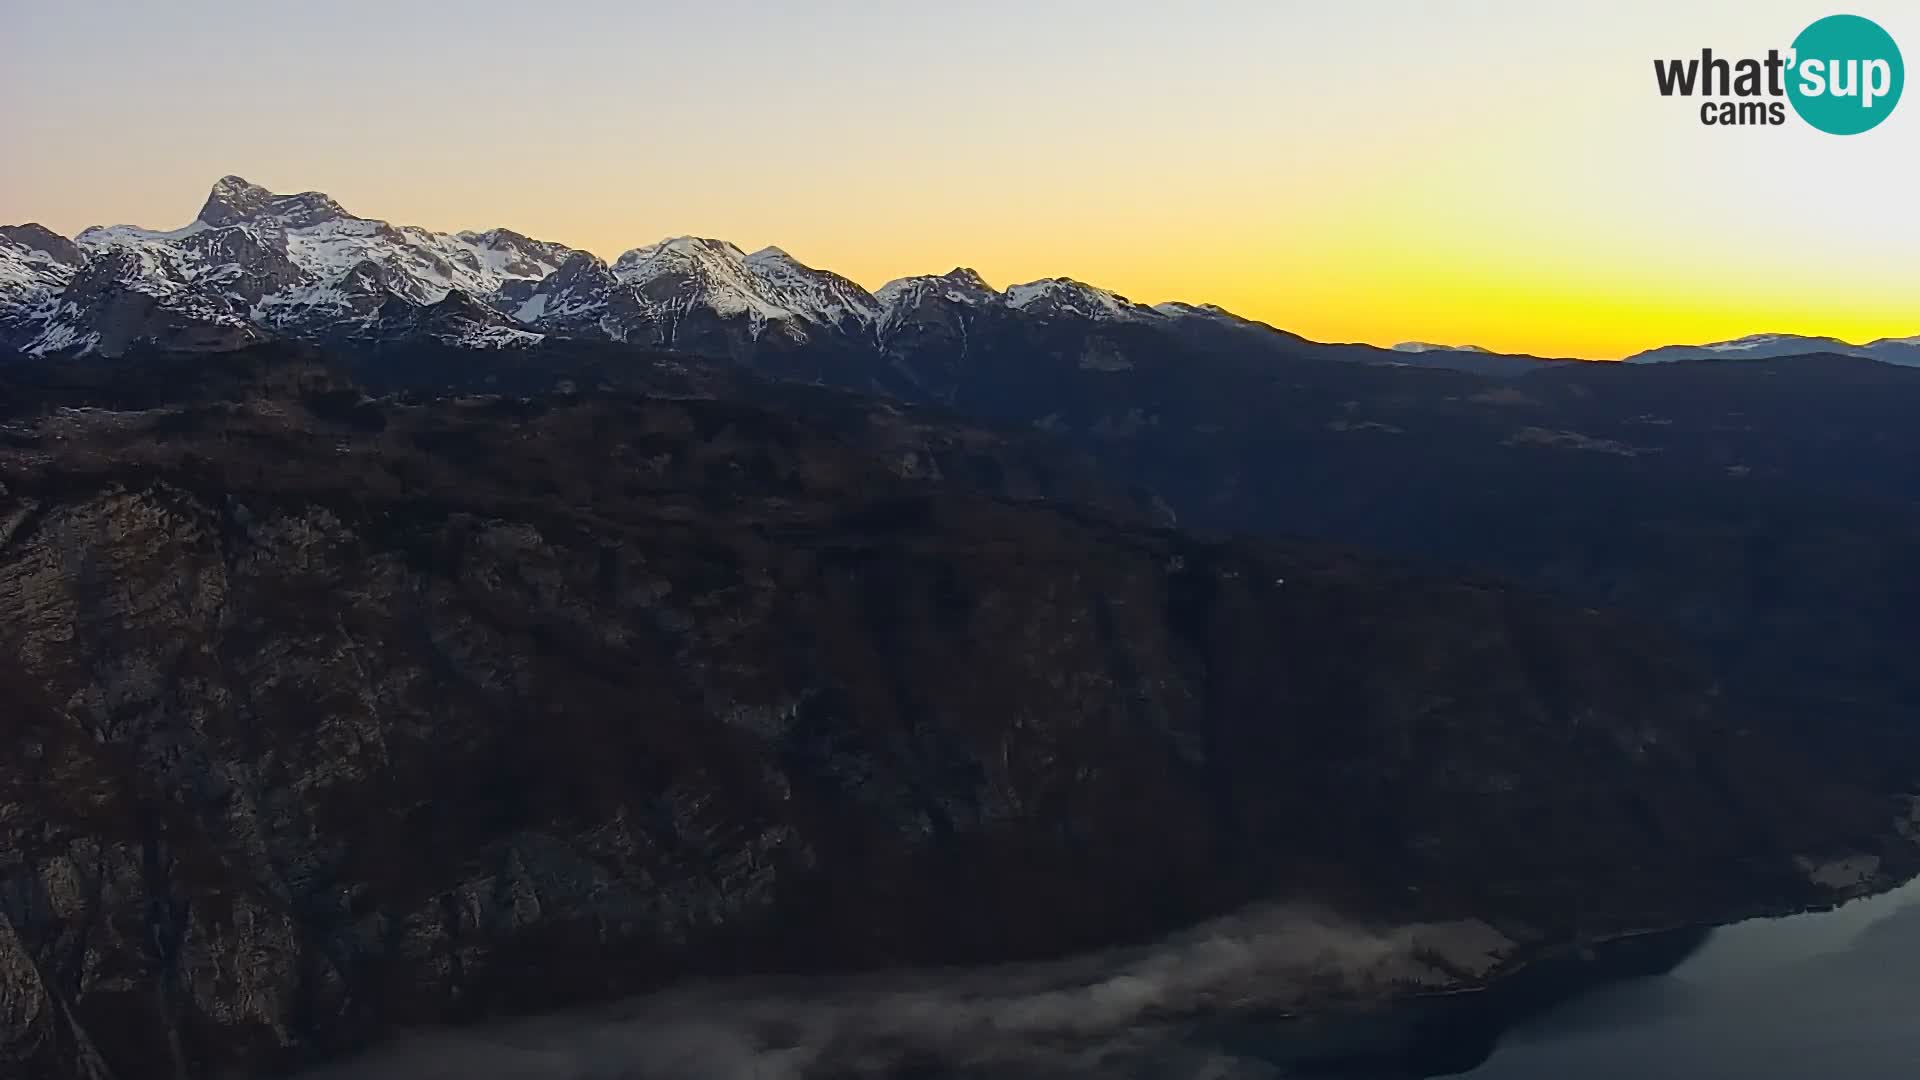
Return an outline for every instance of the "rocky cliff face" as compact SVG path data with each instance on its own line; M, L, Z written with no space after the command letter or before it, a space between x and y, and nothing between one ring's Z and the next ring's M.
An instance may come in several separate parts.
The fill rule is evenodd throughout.
M0 1062L9 1077L257 1076L357 1049L405 1026L463 1022L629 993L697 972L850 969L1040 957L1141 938L1266 897L1307 899L1363 919L1479 917L1522 944L1833 894L1807 868L1870 855L1890 874L1915 854L1882 793L1815 778L1722 715L1713 689L1641 632L1492 583L1427 579L1332 550L1206 542L1113 515L1018 498L1019 469L955 468L965 436L872 435L894 413L633 396L370 402L326 373L297 368L240 392L144 411L18 407L0 429L0 768Z

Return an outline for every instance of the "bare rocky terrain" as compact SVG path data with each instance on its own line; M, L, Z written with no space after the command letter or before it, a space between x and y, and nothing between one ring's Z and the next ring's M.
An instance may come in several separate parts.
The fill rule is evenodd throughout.
M270 346L181 364L0 370L0 715L10 752L0 764L0 1061L10 1077L267 1076L371 1046L403 1028L463 1024L619 997L701 974L835 972L1035 960L1152 938L1260 902L1303 902L1366 926L1473 919L1524 954L1581 937L1818 902L1906 874L1920 856L1905 790L1881 773L1812 761L1788 733L1733 710L1707 659L1659 630L1491 579L1429 572L1306 541L1213 539L1172 530L1154 500L1116 488L1042 440L969 427L935 412L771 384L718 396L711 377L668 358L634 359L625 385L529 395L419 393L371 399L329 358Z

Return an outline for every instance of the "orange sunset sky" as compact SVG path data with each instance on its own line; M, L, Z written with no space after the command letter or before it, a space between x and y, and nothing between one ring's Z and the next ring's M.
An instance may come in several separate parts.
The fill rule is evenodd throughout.
M0 222L39 221L69 234L91 224L183 225L216 177L234 172L279 191L323 189L360 214L443 229L504 226L612 256L627 248L687 232L782 248L873 287L893 277L972 265L997 285L1064 273L1146 301L1209 301L1322 341L1467 343L1546 355L1617 357L1651 346L1780 331L1864 339L1920 334L1920 101L1908 102L1873 133L1841 139L1805 127L1706 129L1694 104L1657 95L1654 57L1765 55L1831 9L1779 0L1583 4L1367 2L919 2L439 4L345 0L324 4L17 4L0 7L8 63L0 71ZM1852 3L1913 50L1920 49L1920 8L1910 3Z

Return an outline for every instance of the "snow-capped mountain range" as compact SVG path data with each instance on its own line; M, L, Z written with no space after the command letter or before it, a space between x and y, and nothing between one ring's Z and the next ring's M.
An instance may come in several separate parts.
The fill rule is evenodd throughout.
M1484 354L1490 351L1482 347L1473 345L1451 345L1422 342L1402 342L1392 346L1391 351L1403 353L1420 354L1438 352L1454 352Z
M1863 345L1856 345L1836 338L1774 333L1767 333L1695 346L1681 345L1667 346L1637 354L1626 359L1630 363L1661 363L1701 360L1745 359L1750 360L1825 353L1861 357L1906 366L1920 366L1920 337L1880 339Z
M553 335L594 337L668 347L799 345L824 336L884 345L887 337L928 300L1055 318L1146 323L1195 318L1233 320L1218 308L1139 305L1111 292L1061 277L994 290L970 270L897 280L872 293L844 277L808 266L775 246L748 253L725 241L682 236L628 251L609 264L587 252L502 229L448 234L357 216L321 192L280 195L233 175L217 181L194 221L165 232L125 225L87 228L70 240L36 225L0 228L0 341L31 354L119 354L140 340L191 347L228 347L271 336L325 342L422 334L473 347L512 347Z
M1534 370L1534 358L1498 356L1476 347L1407 342L1390 349L1316 344L1211 306L1168 303L1148 306L1071 278L1056 277L995 289L971 269L899 279L870 292L851 280L807 265L775 246L748 253L727 241L683 236L626 251L610 264L588 252L503 229L449 234L358 216L319 191L282 196L234 175L216 182L193 222L167 231L120 225L87 228L70 240L36 224L0 227L0 347L37 355L118 355L144 341L171 348L231 348L270 337L321 343L382 343L426 338L478 349L532 345L550 336L611 340L716 355L762 359L821 344L883 357L885 367L910 380L929 378L929 366L966 353L974 324L1074 327L1085 340L1079 361L1096 372L1133 370L1111 339L1139 327L1252 346L1373 363L1417 363L1507 375ZM1701 346L1671 346L1628 358L1636 362L1836 352L1920 366L1920 338L1888 339L1860 347L1830 338L1762 335ZM780 370L805 375L804 363Z

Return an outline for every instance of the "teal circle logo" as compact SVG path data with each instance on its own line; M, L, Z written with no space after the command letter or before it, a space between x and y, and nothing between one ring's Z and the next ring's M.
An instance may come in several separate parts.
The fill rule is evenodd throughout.
M1891 36L1875 22L1857 15L1834 15L1811 24L1795 39L1788 95L1794 109L1811 126L1834 135L1857 135L1880 125L1898 104L1904 85L1904 67L1901 52Z

